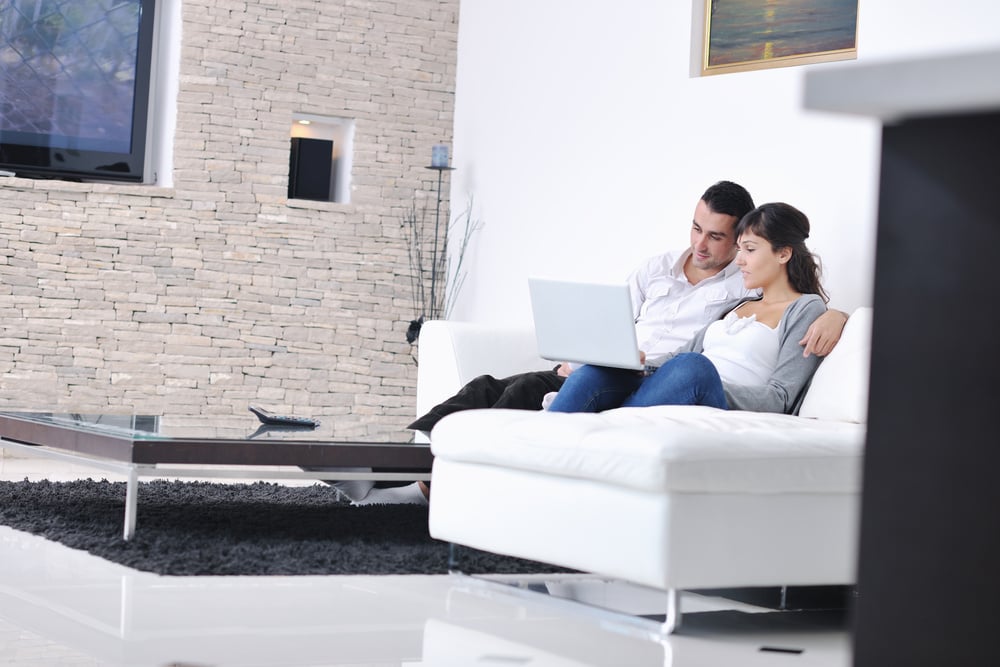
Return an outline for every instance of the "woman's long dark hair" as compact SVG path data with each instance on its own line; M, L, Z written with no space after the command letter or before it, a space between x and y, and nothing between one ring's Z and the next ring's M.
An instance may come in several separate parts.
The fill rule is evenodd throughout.
M817 294L827 303L829 298L820 281L821 273L819 260L806 246L805 241L809 236L810 224L806 215L789 204L777 202L760 205L742 217L734 230L737 240L746 230L767 240L775 252L786 247L791 249L792 255L787 264L787 271L790 284L798 292L804 294Z

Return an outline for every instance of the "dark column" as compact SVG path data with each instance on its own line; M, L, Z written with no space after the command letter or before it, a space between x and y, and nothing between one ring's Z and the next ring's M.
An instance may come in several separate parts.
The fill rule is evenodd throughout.
M1000 333L1000 276L996 259L1000 253L1000 113L911 119L884 127L875 277L872 369L868 437L864 470L859 574L853 659L858 667L1000 665Z

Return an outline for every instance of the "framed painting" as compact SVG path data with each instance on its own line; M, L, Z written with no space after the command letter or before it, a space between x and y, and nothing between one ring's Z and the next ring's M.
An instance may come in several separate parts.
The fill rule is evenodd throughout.
M857 48L858 0L706 0L702 75L769 68L856 58Z

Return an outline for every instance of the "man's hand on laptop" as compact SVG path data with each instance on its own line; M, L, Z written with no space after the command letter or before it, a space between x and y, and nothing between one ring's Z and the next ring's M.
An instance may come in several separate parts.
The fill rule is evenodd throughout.
M563 377L567 377L573 372L573 368L569 362L562 362L557 366L556 371L558 375Z
M639 373L645 376L652 375L658 369L658 365L653 365L647 364L647 359L646 355L644 351L640 350L639 353L640 358L640 362L644 367Z

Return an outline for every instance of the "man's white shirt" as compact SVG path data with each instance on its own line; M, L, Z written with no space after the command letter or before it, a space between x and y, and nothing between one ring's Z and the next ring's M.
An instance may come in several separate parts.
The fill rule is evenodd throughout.
M639 349L645 351L647 364L656 364L656 359L672 352L693 337L703 327L722 316L744 299L757 293L745 288L739 267L732 262L720 272L693 285L689 282L683 270L685 262L692 252L689 248L679 253L670 252L650 258L635 270L628 278L636 324L636 330Z

